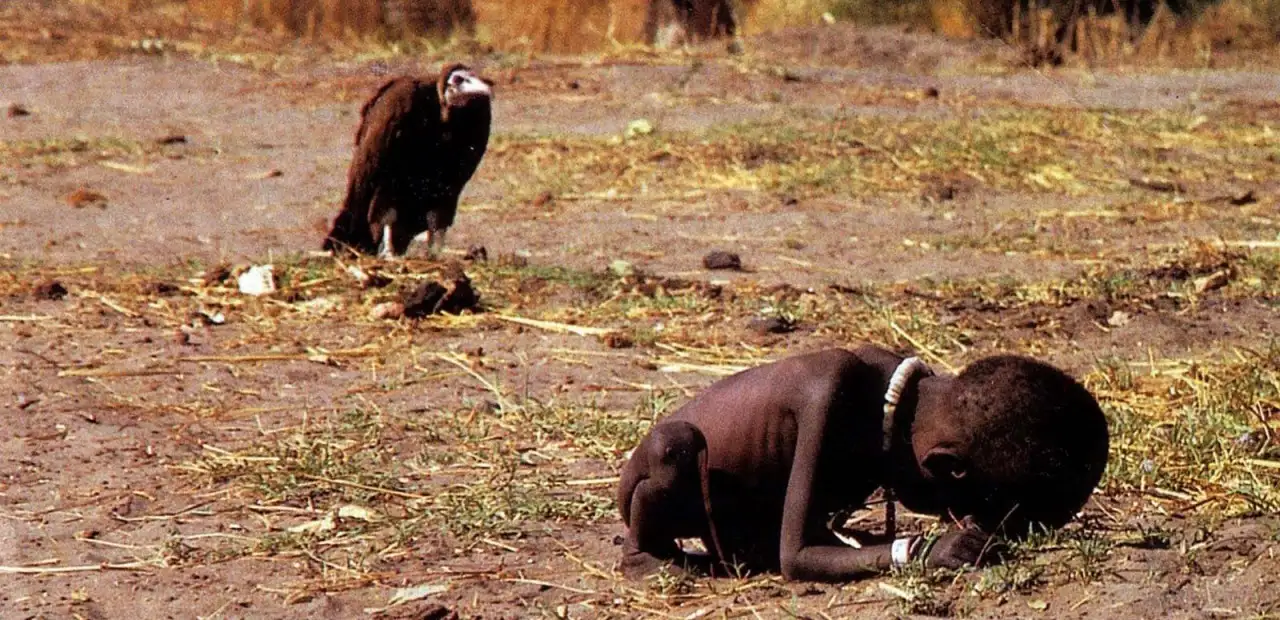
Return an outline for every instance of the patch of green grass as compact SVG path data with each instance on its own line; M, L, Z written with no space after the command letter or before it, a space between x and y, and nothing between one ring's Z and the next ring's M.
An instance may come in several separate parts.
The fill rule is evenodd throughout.
M473 266L473 271L480 277L497 281L505 280L517 283L533 280L561 284L583 293L598 293L613 280L612 276L602 271L598 272L571 268L562 266L533 263L514 265L496 262L490 264Z
M937 616L947 617L954 614L957 602L954 594L950 592L948 587L956 574L951 571L924 568L922 564L917 562L896 569L888 579L889 593L893 595L900 613L908 615Z
M498 475L470 483L458 483L434 493L431 503L421 507L429 521L456 540L470 541L482 538L516 538L531 530L537 530L550 524L566 521L593 522L616 514L611 493L582 492L563 485L565 479L526 475L520 472L519 458L508 458Z
M93 137L51 138L34 140L0 141L0 165L25 165L42 164L54 167L69 167L93 161L126 158L136 159L157 150L156 145L148 145L130 138L109 135Z
M266 531L240 552L255 554L302 553L329 563L339 562L356 570L369 570L380 555L434 531L456 545L467 546L481 539L519 538L529 531L562 521L596 522L615 513L611 490L575 489L564 484L568 476L560 457L549 447L528 451L523 445L551 446L592 436L601 443L595 448L584 446L583 456L612 460L623 444L637 440L636 423L627 416L591 415L590 410L529 405L498 414L498 419L479 420L491 430L510 428L523 440L494 442L487 438L470 439L454 434L462 415L450 416L451 424L391 421L375 411L360 409L338 413L234 452L214 448L179 468L202 485L227 489L232 496L257 506L317 509L310 524ZM411 457L402 459L409 430L413 445L428 444ZM371 516L345 514L355 506L374 511Z
M269 503L327 506L336 502L366 502L377 499L381 494L360 487L368 487L400 490L392 471L390 456L382 448L380 438L383 425L376 412L365 410L352 410L258 444L243 452L231 452L213 448L183 469L212 484L236 486ZM345 481L360 486L342 486L333 480Z
M1046 584L1045 574L1047 570L1046 566L1030 561L1005 561L982 570L971 589L980 596L1001 596L1009 594L1023 594L1037 591Z

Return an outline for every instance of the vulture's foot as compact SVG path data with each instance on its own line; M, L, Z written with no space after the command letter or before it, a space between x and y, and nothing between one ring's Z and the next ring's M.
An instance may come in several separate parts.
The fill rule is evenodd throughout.
M377 253L378 258L385 260L397 258L391 242L392 232L390 225L384 225Z
M441 229L439 230L429 230L427 242L429 256L432 258L439 258L443 253L447 233L447 229Z

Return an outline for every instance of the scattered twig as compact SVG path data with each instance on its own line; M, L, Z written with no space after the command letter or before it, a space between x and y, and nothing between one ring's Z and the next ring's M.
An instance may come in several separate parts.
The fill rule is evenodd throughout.
M136 318L141 315L134 311L124 307L102 294L90 291L81 291L77 294L83 298L95 299L108 308L118 313L130 318Z
M299 477L315 481L349 487L407 499L420 500L430 499L428 496L367 485L351 481L330 478L308 474L299 474Z
M488 538L481 538L479 542L514 553L521 551L519 549L510 545Z
M587 595L598 595L596 591L582 589L546 581L532 579L518 578L506 578L501 581L513 583L518 583L560 589L568 591L573 593Z
M34 567L12 566L0 566L0 573L15 574L27 574L40 575L85 572L113 570L145 570L156 566L152 563L136 561L123 563L104 563L93 565L85 565L58 567Z
M510 315L494 314L493 317L500 320L559 333L567 333L584 336L601 336L617 331L610 328L601 328L581 326L555 322L532 319Z
M620 481L620 477L615 476L610 477L587 479L566 480L565 484L571 486L605 486L615 484Z
M455 354L446 354L442 353L437 355L438 358L456 366L471 376L479 382L494 395L500 409L505 411L514 409L514 406L506 398L498 387L473 369Z
M207 356L190 356L180 357L175 361L189 363L219 362L228 363L247 363L271 361L309 361L316 357L316 353L306 353L280 354L215 355ZM374 356L380 351L375 347L368 346L355 349L324 351L323 355L332 358L356 358Z
M175 369L151 369L129 370L118 370L102 367L97 368L71 368L59 371L57 377L97 377L102 378L170 375L179 374L182 372Z
M913 337L904 329L894 321L890 319L887 324L897 333L906 340L918 351L942 365L950 372L954 372L956 367L932 350L932 349Z
M43 315L0 315L0 322L36 322L50 320L54 318L54 317Z
M128 517L112 512L112 518L125 522L162 521L173 520L189 514L193 514L198 509L211 503L211 500L202 501L175 512L155 515L146 515L138 517ZM210 516L215 513L209 512L207 513L196 513L200 516Z

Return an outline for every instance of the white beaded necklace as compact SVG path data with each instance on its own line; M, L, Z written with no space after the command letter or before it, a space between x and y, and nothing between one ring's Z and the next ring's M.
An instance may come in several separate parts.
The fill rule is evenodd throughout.
M884 455L888 457L892 444L896 409L908 382L917 375L930 377L934 372L918 357L913 356L905 359L897 366L889 382L884 398L882 429L883 433L882 448ZM895 494L891 487L887 485L884 487L886 536L891 539L896 535L896 515Z

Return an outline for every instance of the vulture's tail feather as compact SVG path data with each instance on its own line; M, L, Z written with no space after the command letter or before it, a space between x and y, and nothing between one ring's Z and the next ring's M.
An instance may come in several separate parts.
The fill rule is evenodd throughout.
M377 244L373 238L367 223L356 210L344 208L334 220L333 225L324 242L323 249L334 251L346 249L367 254L371 254L377 252Z

